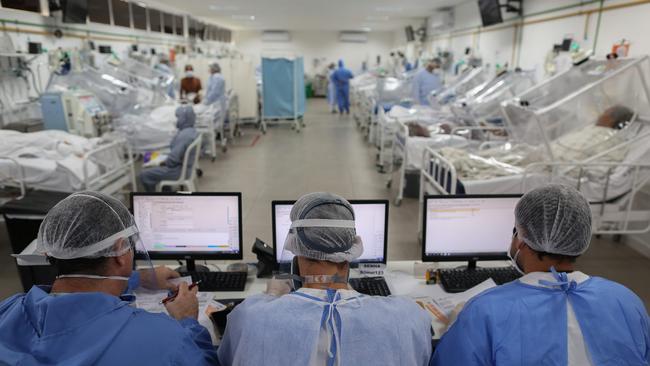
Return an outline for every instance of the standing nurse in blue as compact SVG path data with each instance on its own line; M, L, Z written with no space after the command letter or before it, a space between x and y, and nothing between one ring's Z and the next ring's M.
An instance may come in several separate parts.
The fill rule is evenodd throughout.
M344 67L343 60L339 60L339 68L332 74L331 79L335 86L338 103L339 113L341 114L344 112L349 115L350 100L349 102L349 94L350 80L354 77L351 71Z

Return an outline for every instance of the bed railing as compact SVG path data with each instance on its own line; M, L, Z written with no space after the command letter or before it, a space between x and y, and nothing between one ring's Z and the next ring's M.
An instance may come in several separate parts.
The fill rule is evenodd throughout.
M132 151L126 140L117 140L100 146L85 154L83 161L83 178L82 187L89 190L98 191L111 195L118 193L125 185L130 184L132 191L137 191L137 186L135 178L135 169ZM89 163L98 164L97 162L102 160L101 155L112 152L119 158L123 160L118 164L111 164L104 170L100 169L98 176L89 177Z
M21 195L16 199L21 199L25 196L26 192L25 180L25 176L23 167L18 163L18 161L11 157L0 156L0 160L6 160L14 164L16 168L19 173L19 177L11 177L11 176L4 178L0 177L0 185L7 186L13 186L11 187L17 186L20 190Z
M643 207L634 206L638 194L650 181L650 163L620 163L616 162L604 163L593 162L587 163L550 163L534 163L526 167L523 173L521 191L525 192L530 189L529 182L534 181L538 183L538 179L528 179L534 175L538 177L545 175L546 183L559 182L563 184L572 184L578 191L583 190L585 185L591 184L592 189L595 186L601 192L600 199L590 202L593 215L593 234L641 234L650 231L650 205ZM612 190L611 185L613 175L625 176L627 188L624 193L614 197L610 197ZM598 182L590 181L588 177L593 170L598 170ZM567 177L565 172L573 172L574 177Z

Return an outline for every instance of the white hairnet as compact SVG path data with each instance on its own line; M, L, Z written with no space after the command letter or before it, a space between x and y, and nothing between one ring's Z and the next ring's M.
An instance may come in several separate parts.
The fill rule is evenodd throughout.
M306 195L300 198L294 205L290 214L292 225L285 243L285 249L297 256L301 256L317 260L325 260L338 263L343 262L349 262L359 257L364 252L361 238L357 236L354 224L354 210L348 201L341 197L333 194L320 192Z
M119 256L127 252L132 246L127 244L119 248L115 247L116 240L132 238L138 234L133 217L125 206L119 201L101 193L89 191L84 191L72 194L60 202L49 211L40 226L37 241L38 250L45 253L49 256L59 259L91 258Z
M524 195L518 203L515 209L515 219L517 226L524 231L519 233L519 237L532 249L536 251L569 256L577 256L583 254L588 248L591 237L591 211L588 201L576 189L566 186L554 184L532 190Z

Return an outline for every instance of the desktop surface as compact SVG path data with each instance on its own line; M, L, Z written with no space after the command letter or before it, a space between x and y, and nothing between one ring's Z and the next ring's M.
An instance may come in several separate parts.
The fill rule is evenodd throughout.
M170 193L156 194L146 193L133 193L132 198L133 214L143 243L152 259L182 259L186 258L205 259L242 259L242 249L241 193L202 193L198 194Z
M361 237L363 244L363 253L357 261L367 263L386 263L388 219L388 201L384 200L352 200L350 201L355 213L355 223L357 235ZM291 224L290 213L295 201L272 201L273 239L275 256L278 263L290 263L293 258L293 254L284 251L284 246Z

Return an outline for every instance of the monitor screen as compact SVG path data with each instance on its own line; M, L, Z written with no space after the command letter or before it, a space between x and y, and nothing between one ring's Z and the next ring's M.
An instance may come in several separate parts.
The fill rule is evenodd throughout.
M355 222L357 235L361 237L364 249L363 253L357 262L378 263L385 263L387 250L388 210L388 201L382 200L352 200L351 203L355 213ZM285 240L291 225L290 214L294 201L273 201L272 205L273 215L273 225L274 247L277 263L289 263L293 258L293 254L287 252L283 254Z
M479 9L482 21L482 25L485 27L503 22L501 11L501 7L498 0L479 0Z
M134 217L144 245L152 259L181 259L185 257L200 259L242 259L242 249L241 193L196 193L192 194L174 193L153 194L149 193L132 193L132 206Z
M424 201L423 250L423 260L436 261L449 261L471 259L505 259L510 245L514 226L514 208L522 195L469 196L427 196Z

